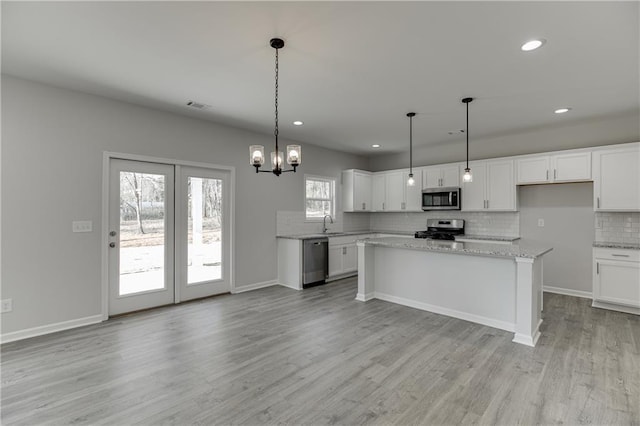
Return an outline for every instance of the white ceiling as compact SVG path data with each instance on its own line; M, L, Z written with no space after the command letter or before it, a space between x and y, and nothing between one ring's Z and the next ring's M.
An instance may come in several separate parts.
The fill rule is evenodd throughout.
M2 2L2 69L3 73L271 134L273 130L274 50L267 44L274 35L283 38L287 44L280 52L280 136L286 138L361 154L372 154L371 143L383 144L382 153L408 150L408 111L415 111L414 144L421 145L440 143L454 138L447 131L465 128L465 108L460 99L469 95L478 99L470 104L470 136L478 138L586 119L639 111L639 2L227 2ZM519 50L523 42L539 36L548 40L542 49L526 53ZM212 106L206 111L192 110L185 105L191 99ZM574 108L568 114L556 115L553 111L566 105ZM305 126L293 127L293 120L304 120Z

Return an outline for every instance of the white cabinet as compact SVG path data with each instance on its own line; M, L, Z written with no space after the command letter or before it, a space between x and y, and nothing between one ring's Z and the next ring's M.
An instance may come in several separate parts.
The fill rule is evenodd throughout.
M421 188L419 184L422 178L422 169L416 169L412 170L417 184L412 187L407 186L409 170L403 169L374 173L372 179L372 211L400 212L405 211L421 211Z
M640 144L632 144L630 147L593 151L594 208L598 211L640 211Z
M361 234L357 235L353 235L333 237L329 237L329 278L343 278L357 273L357 250L356 241L359 239L370 238L372 234Z
M372 178L372 206L371 210L376 211L385 211L386 183L386 172L381 172L379 173L375 173Z
M501 160L479 161L470 163L473 178L472 182L464 183L461 190L462 194L462 211L516 211L516 188L514 178L514 161L509 159Z
M635 250L600 248L593 248L593 255L594 264L593 271L593 306L633 313L640 314L640 250Z
M523 157L516 160L517 177L515 182L519 185L524 184L557 183L587 181L591 180L592 176L591 171L591 152L579 151L568 151L566 152L548 155L540 155Z
M366 171L351 169L342 172L343 209L344 212L372 211L372 174Z
M460 186L460 171L459 164L451 164L445 165L433 166L424 168L422 186L425 189L429 188L448 187L456 187Z

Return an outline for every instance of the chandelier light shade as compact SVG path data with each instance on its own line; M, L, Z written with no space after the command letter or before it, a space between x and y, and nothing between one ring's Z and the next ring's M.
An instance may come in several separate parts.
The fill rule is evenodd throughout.
M415 185L415 181L412 170L412 123L413 117L417 114L414 112L409 112L411 113L407 113L407 117L409 117L409 124L410 122L409 131L410 147L409 152L410 160L409 158L410 167L409 176L407 181L407 185L409 186L413 186Z
M469 103L473 101L474 98L468 97L463 99L462 98L462 102L466 104L466 131L465 129L466 137L466 166L465 171L463 175L463 183L469 183L473 181L473 177L471 171L469 167Z
M286 149L286 162L293 168L286 170L282 169L284 161L284 152L279 149L278 140L279 133L278 122L278 100L279 78L279 49L283 48L285 44L283 39L273 37L270 41L270 46L275 49L275 121L274 133L275 141L275 149L271 153L271 170L260 170L265 161L265 153L264 146L260 145L253 145L249 147L250 155L250 164L255 167L256 173L263 172L275 174L277 176L284 172L296 172L296 168L301 164L302 154L301 145L288 145Z

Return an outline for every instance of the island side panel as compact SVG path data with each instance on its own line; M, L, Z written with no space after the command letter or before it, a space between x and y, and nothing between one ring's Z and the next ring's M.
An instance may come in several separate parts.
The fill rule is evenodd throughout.
M365 247L365 249L374 249L374 277L367 276L364 282L367 286L374 282L374 294L376 298L462 319L509 331L515 331L516 311L516 266L513 258L501 258L384 247ZM372 264L365 258L365 269ZM367 292L371 291L371 287L367 287ZM368 276L372 272L367 270Z
M357 242L358 258L358 292L356 298L359 301L366 301L374 298L375 281L374 266L374 259L375 247L369 246L361 242Z
M535 259L527 258L516 258L517 270L517 286L516 301L517 308L515 336L513 340L514 342L534 347L540 335L539 327L542 321L541 315L542 303L542 274L543 262L541 256Z

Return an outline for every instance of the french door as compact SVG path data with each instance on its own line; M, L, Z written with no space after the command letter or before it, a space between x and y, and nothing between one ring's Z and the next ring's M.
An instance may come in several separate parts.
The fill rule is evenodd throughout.
M181 265L176 276L179 293L179 300L183 301L223 293L230 291L230 212L229 173L210 169L179 166L178 192L179 206L176 223L181 232L178 233L178 264Z
M212 295L230 291L230 185L229 172L175 165L116 159L111 159L109 167L109 239L108 266L109 286L108 315L115 315Z

